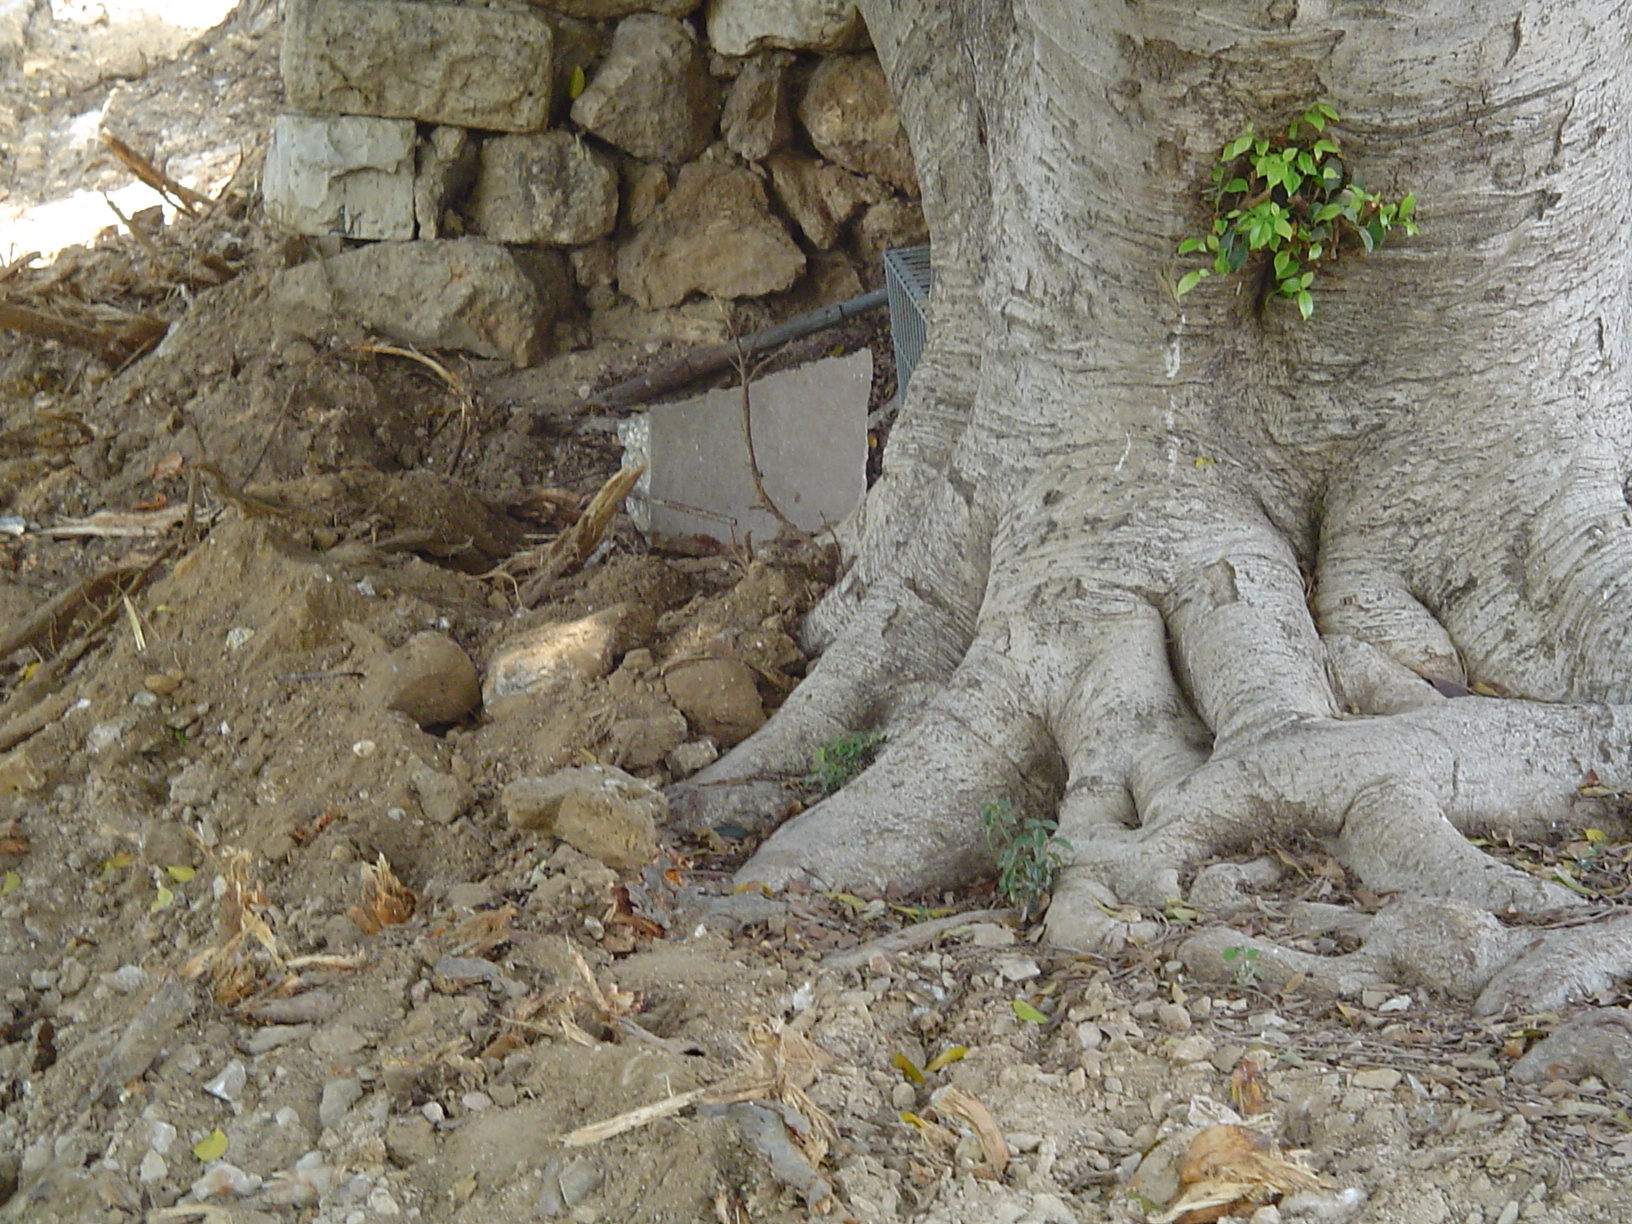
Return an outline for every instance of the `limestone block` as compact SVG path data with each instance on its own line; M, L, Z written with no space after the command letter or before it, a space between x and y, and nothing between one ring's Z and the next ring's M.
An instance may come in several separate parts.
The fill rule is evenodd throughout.
M339 234L363 240L410 239L415 236L415 126L412 121L371 117L285 114L275 119L263 171L263 196L267 216L278 225L297 233L312 235Z
M818 250L828 250L837 243L842 228L868 204L885 197L876 184L830 163L789 151L782 151L767 160L774 190L784 209Z
M591 243L611 233L616 224L618 204L618 172L610 156L587 147L582 140L563 130L534 135L508 135L487 140L481 151L481 167L468 212L475 230L499 241L567 246Z
M792 56L774 51L757 56L745 62L732 85L722 112L721 127L725 144L747 161L761 161L778 149L788 144L792 137L791 96L791 76Z
M619 253L619 289L647 308L677 305L692 291L723 298L756 296L788 289L805 269L805 256L770 210L762 183L750 171L711 160L694 162L682 168L674 188L654 218Z
M855 172L874 174L915 198L920 193L910 145L877 57L869 53L826 58L814 71L798 109L799 118L817 150L832 161Z
M319 338L332 329L335 315L346 316L400 342L435 348L460 348L482 356L509 360L519 367L531 364L541 356L546 331L554 316L557 301L542 294L535 279L512 251L477 238L375 244L283 271L274 276L269 297L279 330Z
M743 56L765 47L828 52L850 49L861 44L866 33L855 0L710 0L706 19L708 38L715 49L726 55Z
M638 13L619 22L606 58L570 111L573 122L638 158L675 164L696 157L709 144L719 109L718 88L708 71L707 58L687 24L655 13Z
M457 229L450 233L448 210L467 193L475 178L478 165L479 150L467 129L445 125L434 128L419 147L414 192L414 209L419 238L458 237Z
M540 131L549 121L554 36L550 21L539 11L398 0L290 0L285 23L280 65L289 102L307 110L402 118L499 131Z

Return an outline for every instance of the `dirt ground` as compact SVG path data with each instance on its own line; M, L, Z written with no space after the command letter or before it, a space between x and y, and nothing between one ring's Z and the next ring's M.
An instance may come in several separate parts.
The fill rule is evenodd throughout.
M1172 949L1204 916L1175 909L1114 960L1047 947L985 888L939 898L807 894L712 904L759 831L735 839L665 827L657 859L623 871L508 820L503 790L517 778L597 762L666 784L749 728L738 705L677 710L669 678L699 658L747 667L758 704L773 709L804 672L797 623L833 575L834 557L814 544L705 556L653 555L620 518L586 565L552 579L534 548L567 530L619 462L612 422L572 412L580 393L664 357L661 320L649 338L571 349L525 375L450 358L465 393L414 361L268 335L262 305L267 277L296 253L256 222L249 161L278 106L276 10L244 11L205 36L116 52L109 25L52 19L46 7L0 89L0 209L129 182L130 171L85 137L85 115L221 202L214 216L71 253L52 271L6 265L0 291L73 292L117 329L139 314L173 324L162 346L118 371L68 346L0 332L0 1220L26 1221L770 1221L1058 1222L1160 1219L1197 1131L1224 1123L1303 1155L1279 1207L1224 1197L1237 1217L1460 1224L1623 1221L1632 1136L1628 1097L1598 1080L1513 1083L1513 1060L1563 1016L1477 1020L1417 987L1339 1001L1261 989L1246 961L1222 987L1192 980ZM455 640L483 669L523 632L600 617L617 631L596 665L428 730L382 697L381 671L427 632ZM1267 847L1284 879L1231 921L1252 934L1280 931L1290 899L1375 904L1313 847ZM1603 892L1625 889L1627 847L1593 848ZM1512 847L1545 869L1580 847ZM875 321L842 334L888 357ZM619 1134L579 1130L641 1109Z

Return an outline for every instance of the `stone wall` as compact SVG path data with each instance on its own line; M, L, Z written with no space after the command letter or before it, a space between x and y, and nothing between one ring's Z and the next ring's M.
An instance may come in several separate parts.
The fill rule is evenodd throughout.
M911 151L853 0L685 0L541 0L502 7L400 0L291 0L281 66L291 111L276 119L264 174L265 210L274 221L298 233L390 244L368 266L400 243L414 270L393 285L456 283L479 243L486 276L494 259L511 260L535 289L540 330L556 315L585 306L596 316L671 308L696 298L752 298L804 288L812 299L839 300L879 282L882 250L925 241ZM465 346L524 363L540 355L540 342L511 334L486 346L467 336ZM332 274L307 273L304 292L344 298ZM379 329L428 344L433 338L373 319Z

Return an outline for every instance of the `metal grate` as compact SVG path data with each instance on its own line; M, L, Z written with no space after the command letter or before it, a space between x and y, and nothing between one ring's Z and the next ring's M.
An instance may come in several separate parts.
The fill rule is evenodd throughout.
M897 396L903 395L926 342L926 307L932 284L929 246L886 250L883 258L897 376Z

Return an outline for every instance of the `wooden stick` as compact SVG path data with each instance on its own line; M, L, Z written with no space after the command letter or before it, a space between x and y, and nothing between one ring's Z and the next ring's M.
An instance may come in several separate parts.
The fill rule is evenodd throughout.
M733 341L697 349L670 364L594 393L578 406L578 411L619 408L647 402L680 389L701 378L728 368L739 356L739 341ZM740 339L740 352L751 355L812 333L826 329L887 304L886 290L880 289L801 316Z

